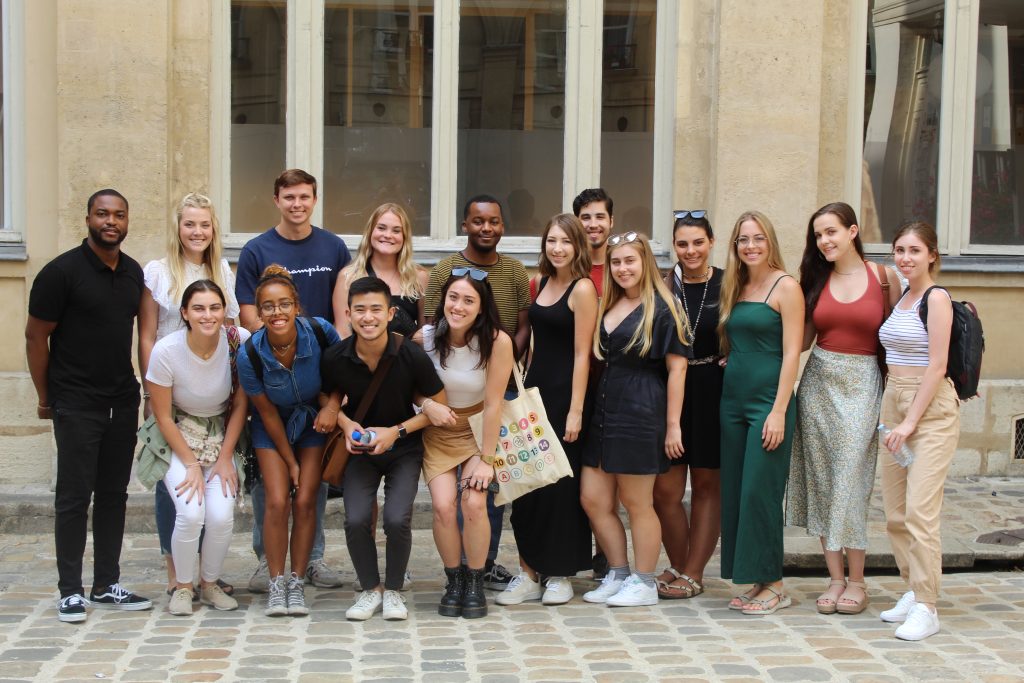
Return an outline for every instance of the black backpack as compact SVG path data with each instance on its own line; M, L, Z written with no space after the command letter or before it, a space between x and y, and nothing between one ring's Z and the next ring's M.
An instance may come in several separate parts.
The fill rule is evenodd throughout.
M257 379L262 382L264 369L258 353L252 341L252 336L245 341L245 350L252 366ZM326 334L318 321L311 317L304 317L311 327L317 340L321 353L328 348L329 344L327 339Z
M952 301L953 317L946 374L953 382L958 396L963 401L977 396L980 377L982 357L985 347L982 324L973 303L966 301ZM945 288L934 286L928 288L922 297L918 313L927 331L927 305L928 297L932 289L938 288L949 293Z

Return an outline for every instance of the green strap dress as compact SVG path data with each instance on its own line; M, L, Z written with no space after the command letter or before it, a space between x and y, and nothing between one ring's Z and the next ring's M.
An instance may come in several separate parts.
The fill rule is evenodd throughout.
M762 445L762 428L775 401L782 362L782 316L765 302L737 302L726 324L726 331L730 346L721 402L721 495L722 509L721 554L721 576L738 584L769 583L782 579L783 553L783 503L788 476L796 411L792 397L786 411L784 440L774 451L766 451Z

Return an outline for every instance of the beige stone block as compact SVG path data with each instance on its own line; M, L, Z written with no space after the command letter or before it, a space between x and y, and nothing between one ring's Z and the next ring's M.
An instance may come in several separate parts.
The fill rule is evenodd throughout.
M986 422L990 397L983 395L981 397L967 401L961 404L960 411L960 430L961 434L980 434L985 432Z
M954 455L948 474L949 477L954 477L975 476L981 473L981 452L975 449L970 449L958 448Z
M1024 417L1024 380L1000 380L1002 381L986 382L982 388L989 393L990 412L992 419L990 426L991 430L996 433L1011 433L1012 423L1014 418Z
M986 464L984 474L987 476L1002 476L1010 474L1010 468L1011 458L1008 452L996 451L989 451L986 455Z
M52 469L55 458L55 449L51 430L42 433L14 435L6 434L0 436L0 484L12 484L49 483L52 476Z

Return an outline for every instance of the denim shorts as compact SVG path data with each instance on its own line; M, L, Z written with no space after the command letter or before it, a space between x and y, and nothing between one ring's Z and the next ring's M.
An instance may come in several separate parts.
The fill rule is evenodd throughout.
M252 446L256 449L276 449L276 447L266 430L263 424L260 420L252 420L250 424L250 431ZM312 425L303 430L296 441L291 444L294 448L321 447L326 443L327 435L315 431Z

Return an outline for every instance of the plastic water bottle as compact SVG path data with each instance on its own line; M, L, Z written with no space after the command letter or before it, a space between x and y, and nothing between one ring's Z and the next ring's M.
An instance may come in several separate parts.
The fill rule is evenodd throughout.
M905 442L899 450L892 454L895 461L902 467L906 467L914 461L914 455ZM892 430L880 422L877 428L882 440L888 437Z

